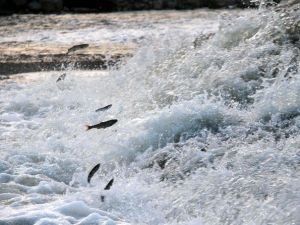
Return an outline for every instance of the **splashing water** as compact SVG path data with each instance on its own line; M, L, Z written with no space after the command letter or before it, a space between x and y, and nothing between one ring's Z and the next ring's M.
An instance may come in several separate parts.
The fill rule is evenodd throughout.
M55 72L29 74L1 83L0 120L1 143L0 178L0 224L176 224L180 225L247 224L299 224L300 188L300 102L299 45L291 41L289 31L279 13L261 10L246 16L224 22L213 36L194 46L192 42L193 37L183 37L176 33L171 33L162 40L153 39L150 45L142 48L121 69L105 72L69 71L65 80L59 84L55 82L59 74ZM107 129L84 131L84 125L117 118L119 123ZM101 167L89 186L86 180L88 171L100 161ZM112 177L116 180L109 191L102 190ZM112 103L110 110L99 112L94 110ZM100 201L100 195L105 195L105 203Z

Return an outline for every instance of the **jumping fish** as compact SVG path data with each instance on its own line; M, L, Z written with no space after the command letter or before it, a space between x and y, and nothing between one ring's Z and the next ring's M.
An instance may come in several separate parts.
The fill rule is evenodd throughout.
M111 179L105 187L104 190L110 190L111 186L113 185L114 179Z
M77 51L77 50L86 48L90 45L88 44L82 44L78 45L75 45L68 49L68 50L66 54L68 54L72 52Z
M62 73L64 74L60 75L56 81L57 82L63 81L66 77L66 73Z
M105 121L98 124L89 126L90 125L86 125L86 130L89 130L94 128L99 129L104 129L109 127L115 124L118 120L114 119L106 121Z
M101 108L99 108L96 110L94 111L97 112L103 111L107 110L112 107L112 104L110 104Z
M111 186L113 185L114 179L111 179L107 184L104 189L105 190L110 190ZM101 202L104 202L105 198L105 196L103 195L99 196L101 197Z
M98 170L100 167L100 163L98 164L92 168L92 169L89 173L88 175L87 182L90 183L91 179Z

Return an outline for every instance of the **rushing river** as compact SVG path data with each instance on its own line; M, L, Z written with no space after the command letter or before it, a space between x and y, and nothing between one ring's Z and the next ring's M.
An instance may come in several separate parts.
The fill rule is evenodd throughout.
M118 70L100 71L77 71L69 67L65 81L55 82L60 72L44 72L18 75L0 83L0 225L67 225L71 224L90 225L98 224L167 225L218 225L222 224L273 225L295 225L300 223L300 102L299 45L291 39L280 13L262 9L252 11L236 18L220 18L215 20L214 29L195 25L195 30L185 21L187 29L181 27L182 32L170 29L162 35L157 35L147 39L132 58ZM106 129L84 131L86 126L110 119L119 119L116 124ZM88 185L87 174L96 163L102 164ZM112 103L110 110L98 112L94 110ZM112 177L114 182L110 190L103 189ZM106 196L103 203L100 196Z

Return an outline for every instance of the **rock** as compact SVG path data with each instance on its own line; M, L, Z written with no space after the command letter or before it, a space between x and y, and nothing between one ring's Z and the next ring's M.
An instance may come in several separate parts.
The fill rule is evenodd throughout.
M40 3L42 11L47 12L60 12L63 8L63 1L61 0L40 0Z

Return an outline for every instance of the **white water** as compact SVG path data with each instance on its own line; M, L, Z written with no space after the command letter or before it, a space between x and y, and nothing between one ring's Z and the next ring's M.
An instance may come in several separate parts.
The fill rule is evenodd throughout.
M299 49L286 40L286 34L277 14L254 11L250 15L224 22L214 36L197 48L193 48L193 36L184 36L172 31L162 39L154 39L119 70L106 72L68 71L66 80L57 85L55 81L59 75L55 72L28 74L1 83L0 104L1 159L0 164L0 224L86 224L172 224L188 225L241 224L253 225L266 224L299 224L300 196L299 164L300 160L300 75L295 68L299 67ZM107 129L85 131L84 125L115 118L119 123ZM88 171L100 161L101 167L89 185L86 181ZM97 113L93 110L111 103L113 107L105 112ZM104 186L114 176L115 182L110 191L103 191ZM106 196L104 204L100 200L101 194Z
M56 47L80 43L88 43L91 45L96 45L108 43L127 43L129 42L140 43L145 39L151 39L151 37L162 38L170 32L177 33L188 36L193 36L201 32L214 32L218 27L218 19L236 17L247 13L240 10L232 10L229 14L224 11L196 10L194 11L165 11L162 13L159 11L137 12L108 13L106 14L86 14L44 15L15 15L7 18L0 22L0 32L2 35L0 39L0 43L15 42L19 43L40 44L52 45Z

